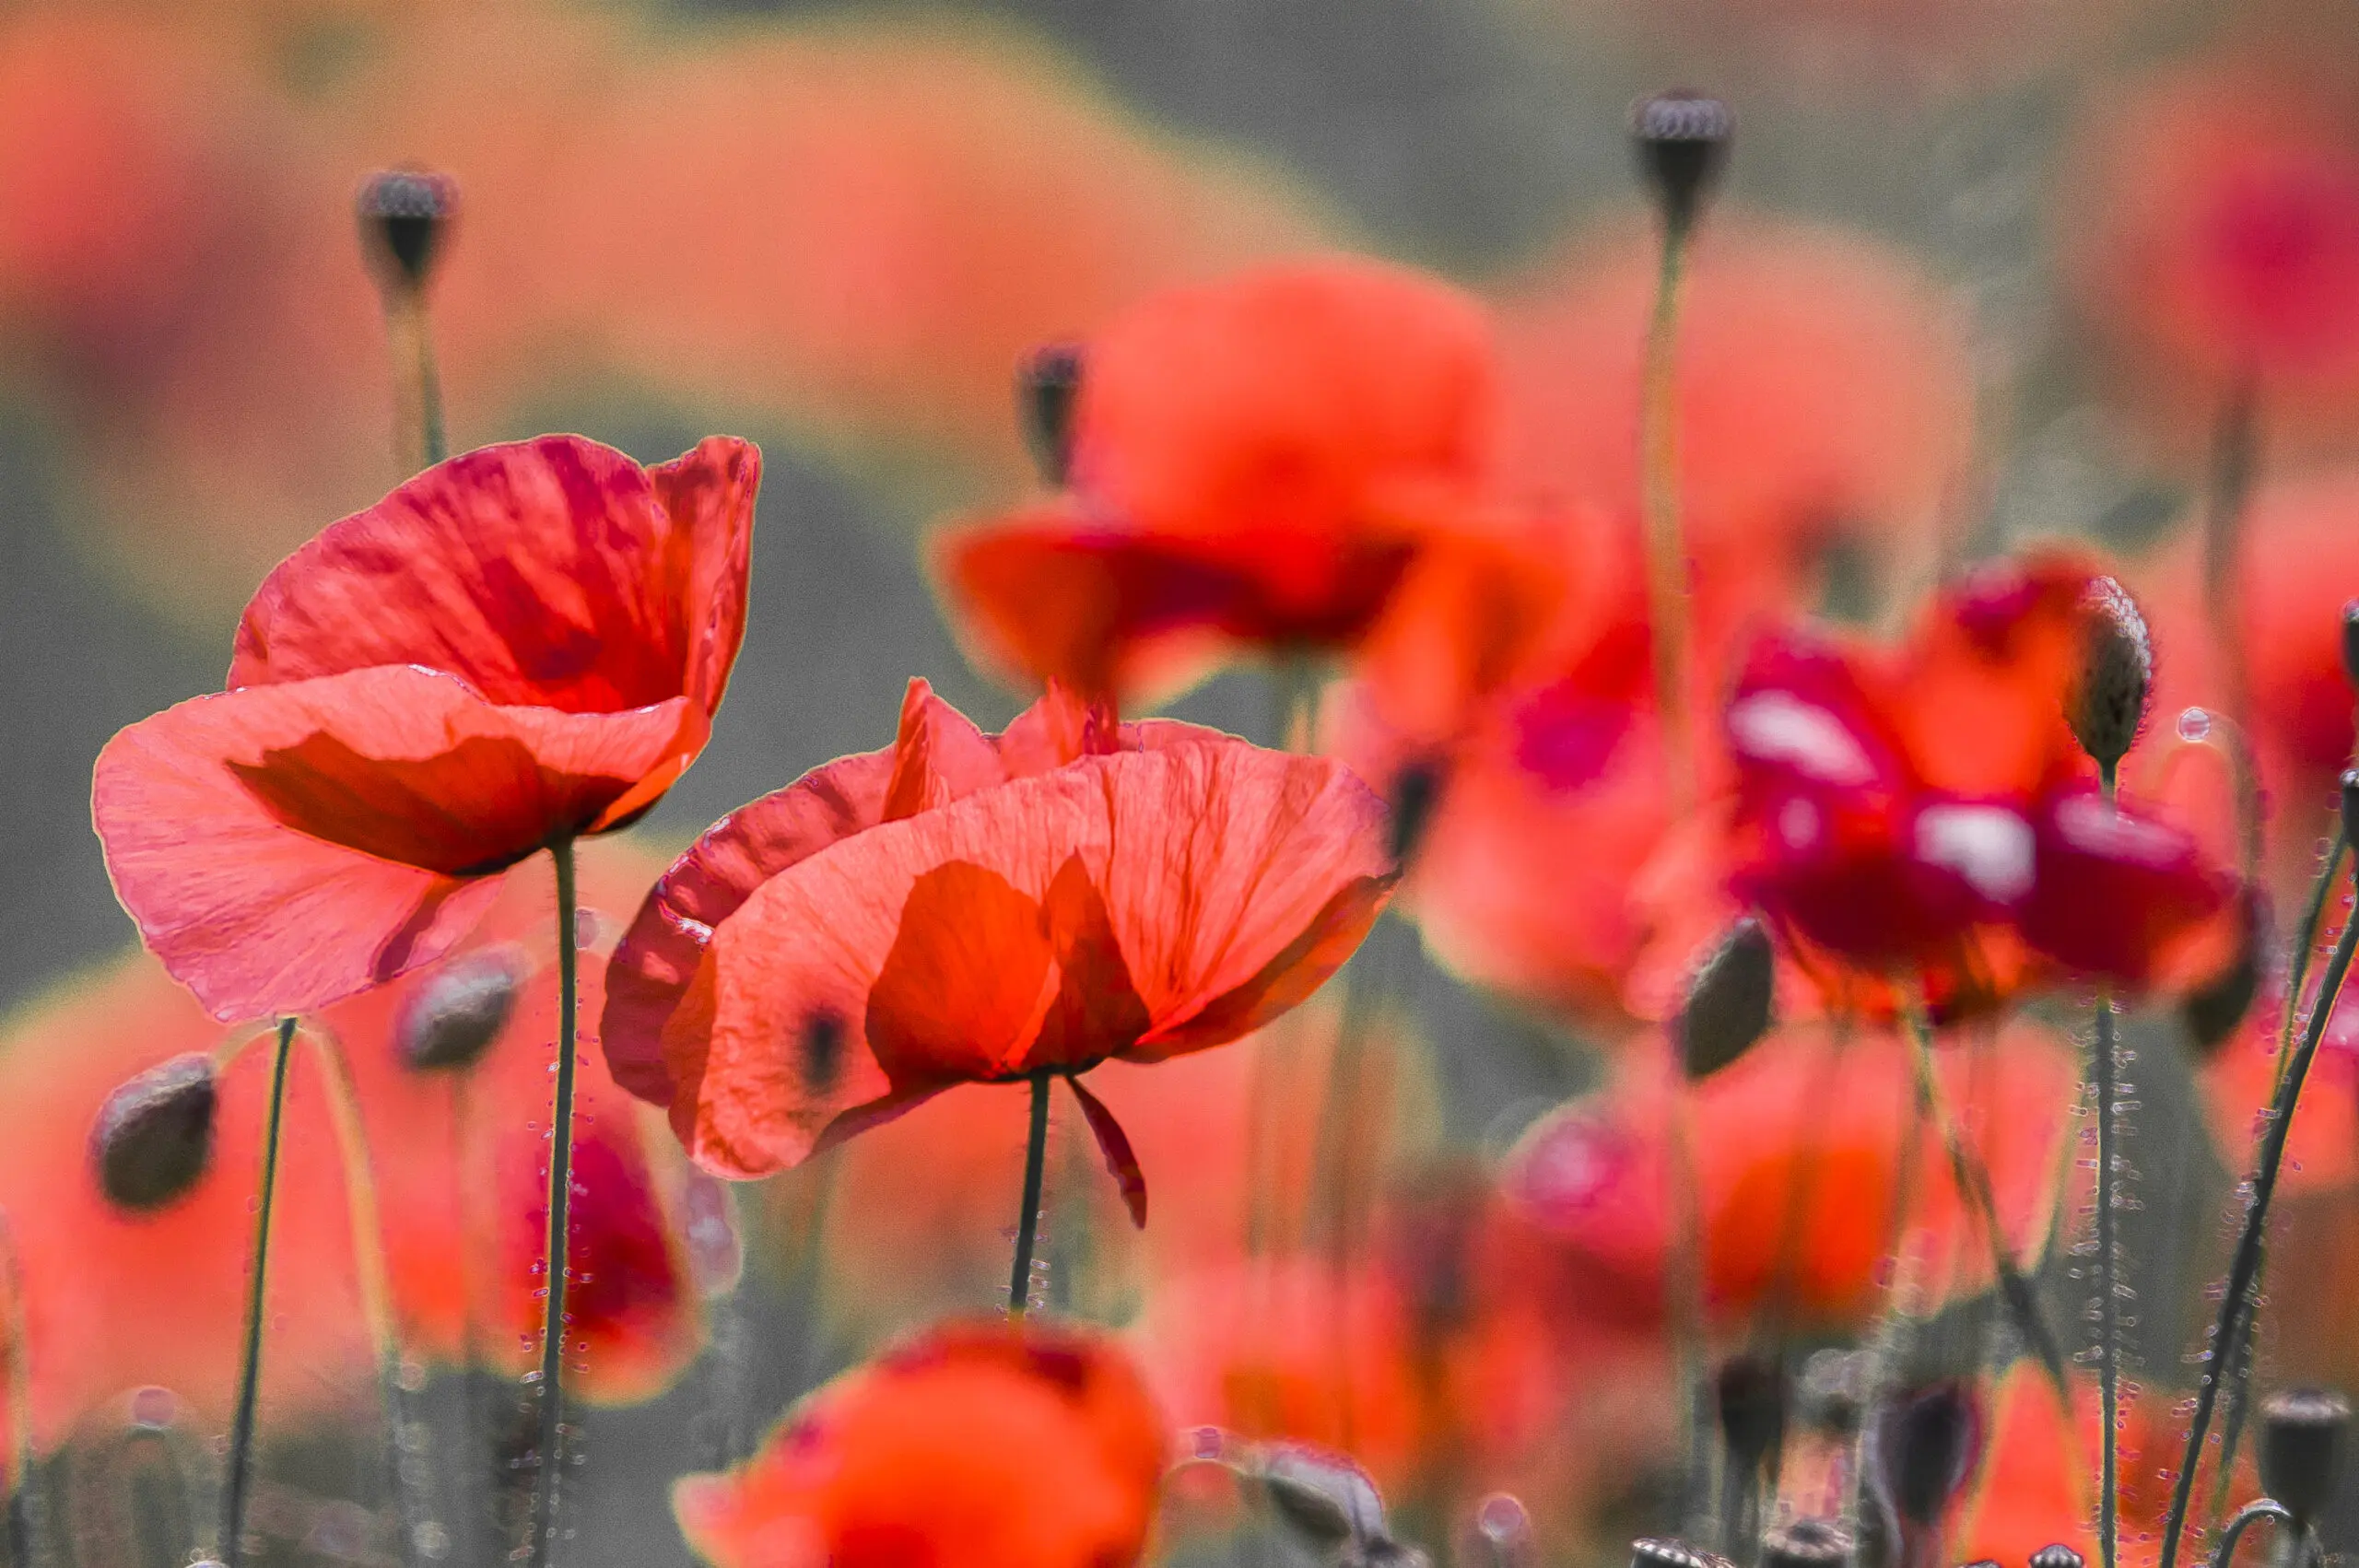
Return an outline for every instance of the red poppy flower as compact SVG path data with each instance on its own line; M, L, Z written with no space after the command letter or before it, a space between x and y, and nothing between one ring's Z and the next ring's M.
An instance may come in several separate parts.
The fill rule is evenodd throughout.
M0 1200L24 1266L35 1435L45 1449L127 1388L160 1384L213 1421L226 1421L233 1401L267 1082L266 1043L252 1046L221 1075L210 1165L188 1194L157 1211L132 1214L106 1202L93 1178L88 1140L100 1106L129 1077L183 1053L213 1051L225 1034L147 955L135 954L76 980L11 1022L0 1047ZM534 1365L539 1324L548 1077L557 1018L553 893L545 879L511 879L477 931L442 964L322 1011L305 1024L334 1036L350 1070L376 1183L395 1331L404 1354L432 1363L477 1363L511 1375ZM593 1060L582 1071L569 1336L583 1345L569 1386L594 1402L636 1400L658 1393L695 1357L703 1335L669 1197L679 1166L669 1143L643 1137L625 1098ZM375 1381L333 1115L313 1050L299 1041L291 1070L270 1269L273 1316L263 1363L266 1411L339 1413L369 1404ZM403 1019L417 999L487 963L514 985L509 1020L467 1077L463 1113L452 1079L405 1064ZM590 910L628 908L652 874L643 857L600 845L581 857L584 934L613 928ZM595 1006L604 965L595 947L581 953L584 996Z
M957 1084L1080 1072L1111 1057L1149 1062L1234 1040L1308 997L1356 947L1390 891L1380 803L1339 763L1266 751L1218 732L1162 721L1125 727L1055 691L993 739L913 681L893 749L832 763L714 825L661 882L618 951L616 989L602 1032L618 1082L666 1108L690 1155L719 1175L765 1175ZM1118 1165L1131 1164L1109 1115L1090 1119Z
M674 1509L693 1550L718 1568L1129 1568L1142 1557L1167 1459L1166 1426L1137 1371L1108 1342L1077 1328L970 1322L942 1326L826 1387L799 1408L745 1467L723 1476L690 1476L675 1484Z
M1791 1026L1690 1091L1702 1206L1707 1296L1714 1315L1738 1323L1759 1310L1781 1310L1802 1321L1837 1327L1863 1325L1882 1307L1897 1193L1912 1181L1919 1196L1909 1218L1933 1298L1966 1296L1989 1285L1989 1251L1935 1138L1918 1143L1922 1167L1906 1177L1899 1171L1915 1087L1906 1047L1887 1035L1844 1039L1825 1025ZM1659 1052L1627 1058L1618 1085L1553 1113L1526 1134L1502 1176L1507 1195L1552 1244L1564 1293L1595 1317L1608 1312L1633 1328L1661 1323L1671 1221L1665 1136L1671 1111ZM1948 1100L1991 1177L2002 1229L2017 1256L2044 1235L2056 1205L2059 1146L2077 1072L2069 1046L2034 1025L2013 1024L1988 1045L1942 1052L1937 1062Z
M373 508L333 525L266 579L241 620L227 692L185 702L117 734L97 763L92 812L118 893L163 964L221 1019L305 1011L398 975L447 953L497 894L492 875L557 839L623 826L656 802L703 747L743 631L746 555L760 462L753 447L719 437L653 470L580 437L550 437L463 455L417 476Z
M1364 260L1337 258L1261 267L1216 284L1168 291L1142 303L1086 341L1064 496L949 532L938 557L948 593L969 636L989 662L1031 683L1062 680L1110 697L1168 682L1207 639L1263 649L1347 644L1364 632L1426 532L1473 521L1496 455L1497 413L1489 325L1477 304L1435 280Z
M1954 1012L1989 1004L2044 975L2078 974L2139 986L2202 973L2224 956L2232 883L2190 835L2131 803L2112 810L2102 801L2064 721L2061 704L2077 662L2078 608L2092 575L2086 564L2054 555L1984 568L1937 599L1907 645L1886 654L1802 632L1770 637L1756 646L1727 707L1726 728L1737 780L1730 881L1736 896L1771 914L1805 958L1920 983L1936 1006Z

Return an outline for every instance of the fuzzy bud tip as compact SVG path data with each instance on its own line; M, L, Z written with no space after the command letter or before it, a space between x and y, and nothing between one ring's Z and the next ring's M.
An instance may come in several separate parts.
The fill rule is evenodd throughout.
M2109 776L2131 746L2142 721L2154 672L2153 642L2144 618L2132 599L2115 579L2101 576L2092 580L2079 603L2080 664L2067 696L2066 717L2076 740Z
M118 1087L102 1105L90 1134L91 1157L99 1184L109 1200L123 1210L143 1212L162 1209L184 1196L208 1170L213 1149L217 1094L213 1059L204 1053L186 1053L152 1067Z
M1735 921L1695 971L1675 1028L1684 1068L1690 1081L1703 1080L1733 1063L1765 1036L1772 1024L1775 986L1774 949L1765 926L1757 918L1748 915Z
M457 1071L472 1066L500 1036L512 1016L522 978L518 959L505 950L492 949L470 954L450 962L415 984L404 997L393 1020L393 1037L402 1060L415 1071Z

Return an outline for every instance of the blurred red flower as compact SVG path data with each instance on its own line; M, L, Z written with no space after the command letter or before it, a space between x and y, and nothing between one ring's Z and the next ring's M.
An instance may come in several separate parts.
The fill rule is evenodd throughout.
M893 749L839 760L716 824L657 885L617 954L618 984L602 1032L618 1082L670 1111L675 1129L698 1163L727 1176L764 1176L958 1083L1079 1073L1113 1056L1149 1062L1234 1040L1302 1000L1348 957L1379 913L1393 879L1383 847L1383 807L1339 763L1266 751L1219 732L1163 721L1125 727L1057 689L993 739L912 681ZM1109 1117L1091 1116L1112 1163L1130 1164Z
M225 693L195 698L123 731L100 753L92 811L118 893L163 963L220 1019L305 1011L404 973L449 951L497 894L495 874L558 838L626 825L658 800L703 747L744 628L746 558L760 460L751 446L719 437L653 470L580 437L549 437L453 458L325 531L266 579L245 612Z
M65 1439L80 1418L140 1385L163 1385L217 1422L233 1402L268 1068L255 1048L222 1075L210 1170L186 1196L158 1211L131 1214L107 1203L93 1178L87 1141L101 1103L126 1078L182 1053L212 1051L224 1034L147 956L136 954L75 982L11 1020L0 1059L0 1200L24 1265L35 1436L44 1448ZM508 881L478 930L440 965L323 1010L308 1024L334 1036L352 1076L377 1188L397 1340L409 1358L520 1374L537 1363L549 1061L557 1024L553 892L544 881ZM588 1278L570 1296L571 1337L584 1343L576 1387L593 1401L636 1400L658 1393L694 1358L703 1334L671 1209L678 1165L665 1141L643 1134L628 1102L593 1061L583 1067L573 1259ZM264 1366L266 1411L334 1412L369 1404L374 1391L346 1196L325 1087L311 1050L299 1043L291 1077L269 1281L273 1307ZM464 1082L406 1065L400 1021L412 1000L443 983L445 969L496 961L517 987L509 1021ZM603 845L582 856L583 931L638 895L652 870L642 858ZM594 1007L605 966L598 951L584 949L581 983Z
M1191 673L1209 642L1273 652L1350 644L1364 633L1425 534L1477 521L1496 457L1496 393L1490 326L1478 304L1436 280L1366 260L1336 257L1263 266L1216 283L1170 290L1144 300L1085 341L1065 494L946 532L937 557L950 599L977 649L992 665L1034 684L1062 679L1094 696L1127 697Z
M1143 1555L1167 1459L1167 1428L1142 1378L1118 1350L1091 1332L1032 1321L1020 1327L983 1322L948 1323L892 1351L812 1395L743 1468L722 1476L687 1476L674 1486L675 1511L693 1550L717 1568L1128 1568Z

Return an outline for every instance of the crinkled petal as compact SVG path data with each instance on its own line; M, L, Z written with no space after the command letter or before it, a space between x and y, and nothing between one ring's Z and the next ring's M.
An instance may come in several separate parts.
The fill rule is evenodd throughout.
M762 472L759 450L750 442L714 436L677 459L647 469L658 502L670 522L666 544L687 643L685 693L709 715L718 708L743 639L746 612L752 529Z

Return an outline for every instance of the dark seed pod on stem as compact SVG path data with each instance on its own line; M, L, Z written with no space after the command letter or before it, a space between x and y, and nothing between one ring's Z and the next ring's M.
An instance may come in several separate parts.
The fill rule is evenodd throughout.
M187 1053L150 1068L117 1088L101 1106L90 1136L91 1157L98 1180L108 1200L125 1210L147 1211L161 1209L185 1195L207 1171L212 1154L217 1098L214 1061L205 1053Z
M1734 127L1734 115L1723 100L1692 92L1670 91L1638 100L1631 111L1631 134L1643 176L1671 231L1679 235L1688 229L1724 165Z
M370 178L361 192L357 205L364 250L385 284L412 291L423 288L458 209L457 186L448 176L422 170L407 170L381 172Z
M2261 1406L2262 1426L2259 1449L2259 1469L2265 1492L2292 1514L2296 1529L2317 1519L2333 1498L2352 1416L2351 1402L2339 1393L2313 1388L2274 1393Z
M1062 487L1069 481L1074 414L1080 391L1084 366L1083 351L1079 344L1059 343L1043 345L1027 354L1019 364L1016 380L1018 417L1027 446L1044 482Z
M1979 1439L1979 1418L1973 1398L1964 1384L1951 1379L1899 1394L1880 1411L1873 1434L1876 1472L1880 1491L1904 1523L1921 1528L1932 1527L1947 1512L1973 1472Z
M518 956L500 948L469 954L448 963L416 984L404 998L394 1016L393 1037L403 1062L416 1071L461 1070L473 1065L497 1041L512 1017L522 977Z
M1767 932L1759 919L1747 915L1735 921L1693 976L1676 1027L1684 1068L1691 1082L1706 1078L1736 1061L1766 1033L1772 1021L1775 983L1774 952Z
M1390 848L1395 865L1405 869L1415 855L1439 803L1444 783L1442 763L1432 757L1421 757L1403 766L1394 778L1389 804Z
M1728 1559L1670 1538L1641 1538L1632 1542L1632 1568L1733 1568Z
M1802 1516L1773 1527L1762 1539L1759 1559L1760 1568L1839 1568L1849 1560L1854 1548L1853 1537L1836 1519Z
M2347 841L2359 846L2359 769L2351 769L2341 775L2340 784L2340 811L2341 825Z
M1259 1477L1276 1515L1292 1531L1312 1544L1332 1549L1351 1542L1380 1541L1387 1538L1385 1513L1380 1495L1367 1476L1345 1457L1301 1445L1287 1445L1270 1449L1259 1467Z
M2355 687L2359 687L2359 599L2346 603L2343 612L2341 647L2343 666L2347 680Z
M2027 1568L2084 1568L2085 1560L2080 1552L2070 1545L2062 1543L2051 1543L2034 1551L2028 1559Z
M1757 1467L1782 1438L1786 1415L1786 1380L1777 1362L1747 1352L1731 1357L1719 1370L1716 1381L1718 1412L1724 1441L1734 1462L1748 1469Z
M2080 663L2066 698L2066 717L2078 743L2109 778L2133 743L2142 720L2153 677L2153 642L2144 618L2125 589L2110 576L2093 579L2079 605Z

